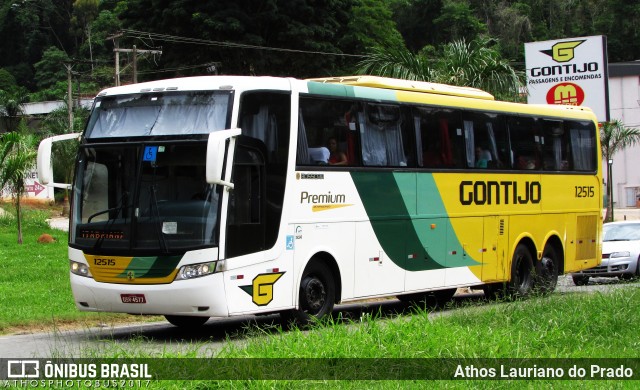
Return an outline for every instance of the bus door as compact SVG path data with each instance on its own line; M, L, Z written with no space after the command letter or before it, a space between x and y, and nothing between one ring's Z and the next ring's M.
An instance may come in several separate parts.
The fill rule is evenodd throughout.
M265 250L266 188L266 173L265 169L266 153L266 148L263 142L257 139L244 136L237 136L231 180L235 187L229 193L227 220L226 243L226 258L234 257Z

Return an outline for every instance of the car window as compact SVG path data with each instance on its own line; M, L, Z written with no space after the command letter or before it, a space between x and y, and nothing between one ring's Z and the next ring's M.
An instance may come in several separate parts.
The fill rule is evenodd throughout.
M615 225L606 225L603 227L604 241L619 241L640 240L640 224L617 224Z

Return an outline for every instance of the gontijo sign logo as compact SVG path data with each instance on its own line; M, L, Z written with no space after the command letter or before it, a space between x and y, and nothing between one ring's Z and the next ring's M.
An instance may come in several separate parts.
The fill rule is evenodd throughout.
M541 52L548 55L552 57L554 61L561 63L570 61L574 59L574 49L586 40L575 40L577 41L559 42L554 44L550 50L541 50Z
M525 44L525 51L527 72L528 102L536 104L554 104L586 106L592 109L600 121L608 120L608 87L607 76L606 43L604 36L596 36L554 41L534 42Z

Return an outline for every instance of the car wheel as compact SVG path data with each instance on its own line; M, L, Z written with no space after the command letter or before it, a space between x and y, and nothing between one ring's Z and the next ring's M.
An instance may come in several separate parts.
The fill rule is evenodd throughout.
M589 280L589 276L579 275L572 275L572 277L573 281L576 286L582 286L587 285Z
M639 279L640 277L640 257L639 257L636 263L636 268L634 273L632 274L623 274L618 277L622 280L629 281L634 281Z

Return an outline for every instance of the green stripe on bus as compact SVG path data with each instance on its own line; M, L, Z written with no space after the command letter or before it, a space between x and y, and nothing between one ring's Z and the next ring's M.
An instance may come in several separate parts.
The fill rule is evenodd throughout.
M152 278L165 277L169 275L174 271L182 256L161 256L155 257L134 257L128 266L118 277L126 278L131 270L134 272L136 278Z
M410 271L418 271L477 265L476 261L464 258L457 260L442 255L451 251L463 251L458 239L434 240L428 237L425 227L427 219L417 216L417 196L420 196L420 202L429 205L429 215L440 216L439 229L446 233L454 231L449 220L432 175L427 173L359 172L352 172L351 175L377 238L390 260L403 269ZM409 255L418 255L417 259L408 260ZM434 253L441 256L434 257Z
M393 101L398 102L396 91L385 89L379 89L363 87L358 87L328 83L322 83L309 81L307 85L310 94L325 95L338 97L361 98L377 100Z

